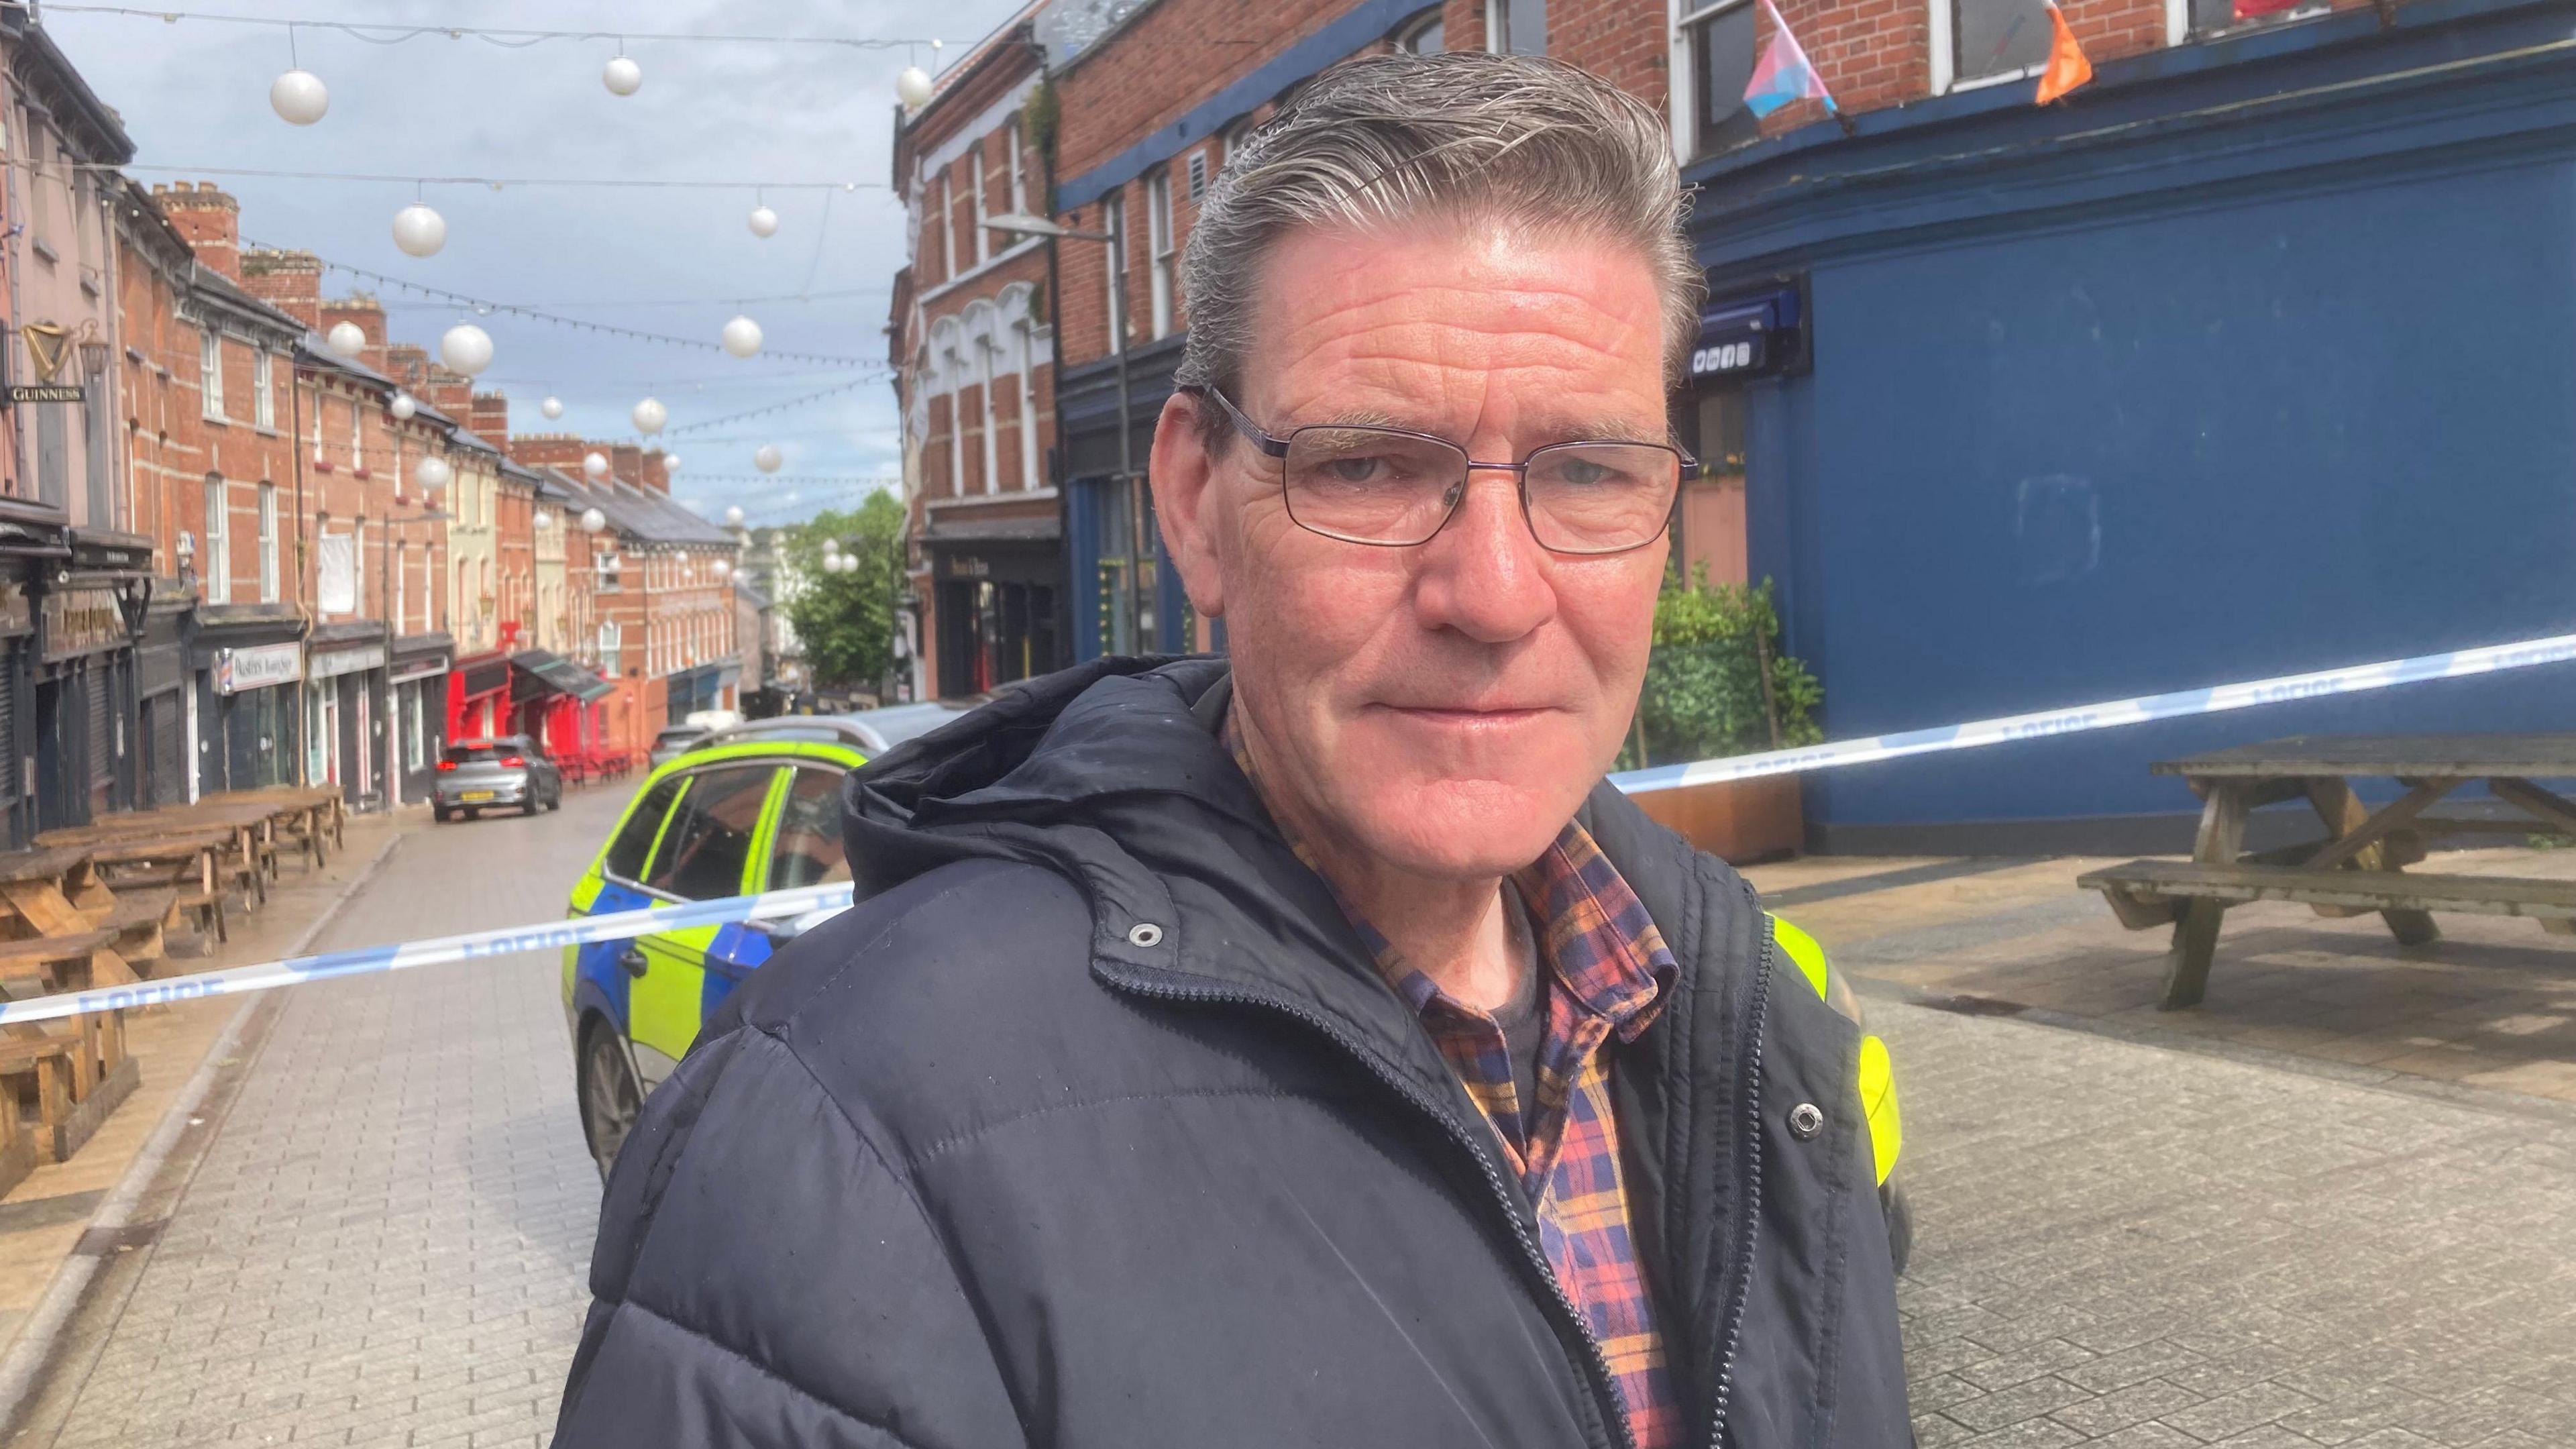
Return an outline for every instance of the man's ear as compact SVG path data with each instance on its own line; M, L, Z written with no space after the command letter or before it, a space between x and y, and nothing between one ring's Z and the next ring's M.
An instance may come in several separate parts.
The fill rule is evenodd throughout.
M1149 478L1159 530L1194 610L1203 618L1218 619L1225 613L1220 538L1228 524L1219 476L1222 466L1204 445L1197 400L1190 394L1177 392L1167 399L1159 416L1151 454Z

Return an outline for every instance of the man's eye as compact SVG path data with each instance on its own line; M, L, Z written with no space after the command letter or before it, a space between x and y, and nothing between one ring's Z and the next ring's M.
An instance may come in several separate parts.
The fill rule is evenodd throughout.
M1389 459L1382 455L1353 455L1330 460L1324 468L1325 475L1333 481L1349 483L1363 483L1384 481L1393 474L1394 470Z

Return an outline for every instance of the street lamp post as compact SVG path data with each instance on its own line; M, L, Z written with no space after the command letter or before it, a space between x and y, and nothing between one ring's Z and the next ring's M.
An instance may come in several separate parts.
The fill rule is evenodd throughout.
M1120 232L1085 232L1067 228L1041 216L1013 213L986 218L985 228L1006 235L1103 242L1111 284L1118 421L1118 450L1121 487L1127 490L1129 506L1128 577L1131 626L1139 636L1134 641L1139 652L1150 652L1141 636L1143 616L1143 551L1147 545L1143 525L1142 496L1137 486L1132 457L1132 420L1130 413L1129 326L1122 239L1124 222L1122 211ZM1103 650L1108 653L1110 641L1103 640Z

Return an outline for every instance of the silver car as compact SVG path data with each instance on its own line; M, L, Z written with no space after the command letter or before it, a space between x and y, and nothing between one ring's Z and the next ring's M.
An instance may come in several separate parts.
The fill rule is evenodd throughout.
M666 727L659 732L648 752L648 760L651 765L657 766L677 756L709 736L713 732L703 725L675 724Z
M483 810L515 809L532 816L542 809L560 809L563 791L561 774L527 736L506 736L485 740L465 740L450 745L442 752L432 793L434 816L441 823L461 816L472 820Z

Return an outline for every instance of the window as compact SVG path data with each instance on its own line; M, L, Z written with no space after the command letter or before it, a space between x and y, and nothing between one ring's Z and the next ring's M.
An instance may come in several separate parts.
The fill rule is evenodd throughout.
M1035 321L1024 317L1015 324L1019 353L1018 383L1019 395L1020 483L1023 489L1038 488L1040 466L1035 393L1033 377L1036 362Z
M613 677L620 672L621 625L614 621L603 621L599 624L596 646L600 669L603 675Z
M254 355L253 387L254 423L258 428L274 430L276 424L276 413L273 389L273 355L263 348Z
M943 279L954 276L958 268L949 183L944 175L938 181L939 211L944 266Z
M1204 196L1208 178L1208 159L1205 151L1197 151L1190 155L1187 162L1188 198L1193 205L1198 204Z
M1015 115L1006 126L1005 139L1008 150L1009 197L1011 213L1025 216L1028 212L1023 153L1024 145L1022 124Z
M1399 50L1415 54L1438 54L1444 49L1444 26L1441 12L1435 8L1426 16L1411 22L1397 33L1395 43Z
M2051 47L2052 31L2045 0L1947 0L1952 8L1954 82L1969 82L1991 77L2017 76L2045 63Z
M210 419L221 419L226 416L221 363L221 345L219 335L209 330L200 333L200 378L202 415Z
M687 780L673 775L654 786L633 809L606 852L602 868L605 873L631 882L640 880L672 804Z
M353 612L364 612L366 605L364 594L363 563L366 556L366 522L362 519L355 524L352 535L351 576L352 580Z
M1487 50L1496 53L1542 56L1547 54L1546 0L1487 0Z
M1235 159L1241 152L1255 129L1254 121L1247 117L1230 124L1220 135L1217 164L1220 170Z
M951 391L949 398L951 424L948 439L950 484L949 493L951 497L962 497L965 493L963 466L964 453L962 399L962 387ZM963 361L952 348L947 354L947 372L950 377L962 379Z
M1702 4L1685 19L1693 73L1690 96L1692 153L1707 156L1759 138L1759 121L1743 103L1757 54L1756 19L1759 7L1751 0L1722 0L1714 5Z
M842 843L839 773L816 769L799 769L780 811L765 890L782 890L850 879L850 870Z
M1111 195L1101 202L1101 230L1111 238L1107 246L1109 277L1108 318L1112 350L1125 351L1128 332L1124 303L1123 278L1127 265L1123 196Z
M976 342L981 367L983 403L981 442L982 473L980 480L981 491L988 493L999 491L997 447L999 416L996 396L998 379L998 350L989 338L979 337Z
M205 539L199 566L206 602L221 604L230 601L230 581L228 503L227 485L220 474L209 474L205 481Z
M363 469L365 465L362 432L362 412L357 402L353 398L349 405L349 445L350 463L353 470Z
M1151 335L1157 339L1169 335L1174 327L1174 273L1175 255L1173 222L1168 167L1154 171L1148 182L1150 268Z
M390 579L393 595L390 618L390 628L393 633L399 634L405 631L408 608L409 549L405 547L392 550Z
M971 153L970 177L972 189L971 208L974 229L973 254L979 265L989 259L990 251L989 241L990 235L985 225L988 215L987 191L983 148L979 143Z
M279 551L277 503L277 490L273 483L263 482L258 485L258 538L261 603L273 603L279 599Z

